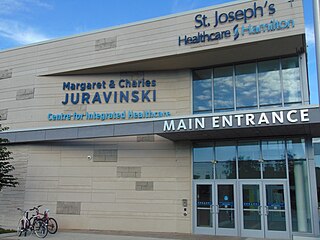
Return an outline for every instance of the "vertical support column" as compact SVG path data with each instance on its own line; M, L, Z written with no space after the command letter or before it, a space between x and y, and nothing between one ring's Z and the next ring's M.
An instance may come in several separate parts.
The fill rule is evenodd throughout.
M320 0L313 0L313 7L314 23L315 41L315 45L316 57L317 61L316 62L317 69L318 83L319 105L320 105Z
M318 143L314 143L312 138L307 138L306 144L307 148L308 158L308 164L310 176L310 182L309 186L310 186L311 207L313 227L313 231L315 236L319 236L320 230L320 220L318 210L318 205L317 186L317 182L316 173L315 169L316 169L315 157L315 153L314 144Z
M298 230L300 232L306 232L308 231L307 222L307 211L306 213L307 206L306 202L305 193L304 180L303 161L295 161L294 164L294 173L295 185L296 205L297 212Z
M301 53L299 57L300 61L301 80L301 88L303 92L302 93L302 104L305 105L309 105L310 103L309 89L308 84L308 80L307 75L308 77L307 62L307 58L306 53Z

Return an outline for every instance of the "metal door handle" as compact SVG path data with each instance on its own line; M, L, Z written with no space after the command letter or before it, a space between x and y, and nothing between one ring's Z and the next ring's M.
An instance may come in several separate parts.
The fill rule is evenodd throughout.
M214 205L210 205L210 213L212 214L216 213L214 211Z
M262 215L262 206L259 206L258 209L258 214L261 215Z
M216 212L218 215L219 211L219 205L216 205Z
M268 216L269 214L269 207L267 206L265 206L265 215Z

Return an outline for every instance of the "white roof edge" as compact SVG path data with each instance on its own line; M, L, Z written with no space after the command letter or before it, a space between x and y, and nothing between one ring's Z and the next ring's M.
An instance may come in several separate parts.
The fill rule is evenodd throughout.
M178 13L171 14L163 16L134 22L130 23L113 26L88 32L73 35L65 37L57 38L39 42L29 44L17 47L10 48L2 50L0 50L0 53L8 52L30 47L61 41L65 40L84 36L91 35L107 31L115 30L127 27L144 24L153 22L181 16L201 11L205 11L213 9L236 5L244 3L254 1L252 0L235 0L237 1L233 1L226 3L200 8Z

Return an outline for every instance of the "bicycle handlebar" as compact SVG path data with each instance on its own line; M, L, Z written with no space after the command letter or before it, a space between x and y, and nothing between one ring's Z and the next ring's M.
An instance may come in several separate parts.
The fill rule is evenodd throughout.
M35 206L33 210L40 210L38 209L44 205L37 205L39 206Z
M27 211L39 210L39 208L43 205L40 205L36 206L32 208L31 208ZM17 210L26 211L28 210L22 210L21 208L17 208Z
M30 212L35 210L39 211L39 208L43 206L44 205L39 205L37 206L36 206L27 210L24 210L20 208L17 208L17 210L21 210L20 211L25 213L26 212Z

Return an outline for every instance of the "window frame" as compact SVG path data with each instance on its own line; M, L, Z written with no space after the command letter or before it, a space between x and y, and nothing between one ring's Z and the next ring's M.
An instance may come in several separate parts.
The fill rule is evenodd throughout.
M191 105L192 109L192 114L207 114L227 112L235 111L252 110L280 107L284 107L294 105L303 105L304 101L304 90L302 70L300 55L287 55L289 56L284 56L273 58L261 59L253 61L248 61L229 64L218 65L208 68L204 68L194 69L191 71L192 85L192 103ZM258 66L259 62L269 61L271 60L279 60L280 89L281 93L281 104L266 104L261 105L259 90L259 72ZM237 107L237 103L236 74L235 69L237 65L245 64L249 64L254 62L256 71L255 73L256 89L257 102L257 106L245 107ZM214 69L222 67L232 67L233 71L232 81L233 89L233 108L221 108L217 109L215 108L214 79ZM300 101L296 102L285 102L284 90L282 59L297 57L296 58L299 66L299 77L300 97ZM194 105L195 91L193 87L193 82L199 80L193 80L193 72L200 70L206 70L206 69L211 71L211 110L201 111L195 111Z

